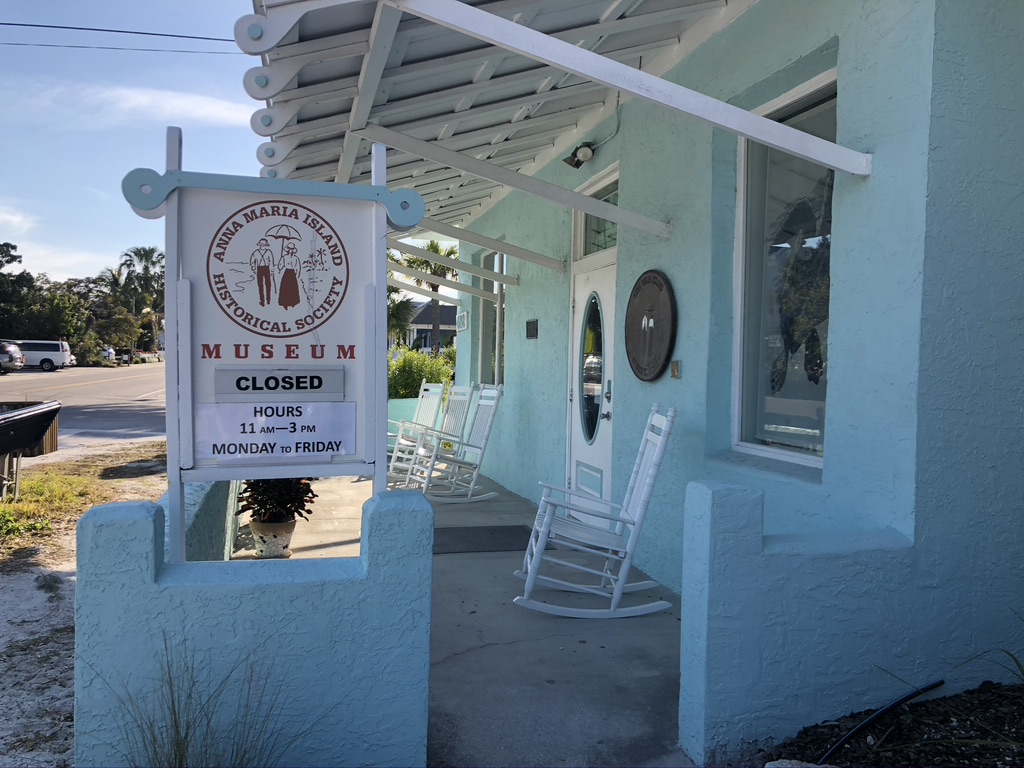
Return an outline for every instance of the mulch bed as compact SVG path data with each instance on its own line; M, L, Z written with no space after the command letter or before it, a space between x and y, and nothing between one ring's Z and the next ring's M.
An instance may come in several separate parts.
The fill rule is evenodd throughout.
M883 716L859 733L829 759L828 764L845 768L907 768L949 766L1024 766L1024 684L1008 685L986 682L976 689L957 695L904 704ZM816 764L838 741L875 711L867 710L805 728L795 737L761 755L764 761L787 759Z

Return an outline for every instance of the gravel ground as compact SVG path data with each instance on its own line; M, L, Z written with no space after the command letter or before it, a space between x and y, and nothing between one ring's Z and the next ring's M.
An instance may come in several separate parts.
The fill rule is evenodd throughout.
M48 537L31 540L27 545L0 554L0 741L0 765L5 768L72 767L74 756L74 638L75 534L73 522ZM164 441L91 441L41 457L22 460L23 474L48 465L86 462L104 465L103 479L115 485L118 499L159 499L166 490L166 467L150 461L134 462L138 455L152 455L154 447Z

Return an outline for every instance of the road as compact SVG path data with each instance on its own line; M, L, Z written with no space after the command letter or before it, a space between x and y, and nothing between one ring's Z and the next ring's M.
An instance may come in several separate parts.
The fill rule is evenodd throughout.
M59 431L58 440L60 448L80 447L96 440L155 438L165 436L165 366L162 362L111 368L71 368L47 373L34 369L18 371L0 377L0 403L60 401L62 406L58 416Z

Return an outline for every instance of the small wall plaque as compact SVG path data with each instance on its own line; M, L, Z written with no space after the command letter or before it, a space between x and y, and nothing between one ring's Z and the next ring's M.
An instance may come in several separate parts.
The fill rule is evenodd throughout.
M671 285L666 275L658 270L649 270L640 275L632 289L627 307L625 322L625 347L630 366L637 378L643 381L652 381L661 376L667 366L674 347L677 322L676 305Z
M526 320L526 339L538 339L538 320L536 319Z

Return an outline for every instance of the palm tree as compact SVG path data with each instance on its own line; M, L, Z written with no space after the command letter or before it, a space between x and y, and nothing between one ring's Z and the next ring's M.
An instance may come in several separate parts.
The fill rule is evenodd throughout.
M435 277L451 279L457 277L457 270L446 265L437 263L425 258L410 256L406 256L403 261L404 265ZM440 301L434 297L431 301L432 307L432 351L435 355L440 353ZM423 250L451 259L456 259L458 255L458 249L454 244L442 251L440 244L437 240L430 240ZM439 293L439 285L423 278L413 278L417 287L426 284L433 293Z
M122 255L121 266L127 270L128 278L138 298L142 300L144 306L149 306L156 312L163 312L164 267L165 255L160 249L152 247L134 247L126 250Z
M164 268L165 254L156 247L132 247L122 254L121 268L126 270L126 282L132 298L132 306L133 314L140 313L145 316L145 323L149 328L149 343L151 349L155 349L157 342L156 327L164 308Z
M403 296L402 290L389 284L387 288L387 324L389 344L398 343L403 343L408 333L409 328L416 314L416 306L414 300L408 296ZM394 251L388 248L387 253L388 261L401 264L403 259ZM387 274L389 279L393 278L393 274L389 268Z
M122 264L115 268L104 268L97 279L105 292L115 303L128 309L131 304L131 299L128 286L127 270Z
M388 285L387 290L387 323L389 343L401 342L405 338L416 313L416 304L410 296L402 297L402 290Z

